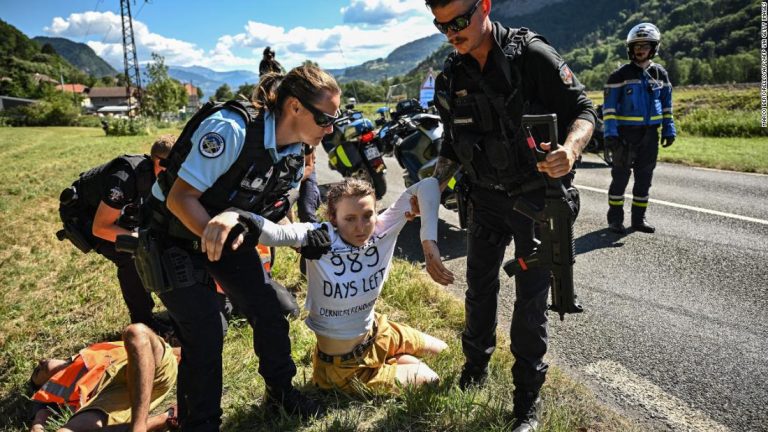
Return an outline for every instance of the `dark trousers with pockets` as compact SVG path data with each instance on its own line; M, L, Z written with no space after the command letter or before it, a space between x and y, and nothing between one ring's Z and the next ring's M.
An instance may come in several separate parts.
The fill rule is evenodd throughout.
M95 247L96 252L108 259L116 265L118 279L123 298L127 306L129 312L131 323L142 323L150 326L153 322L152 312L154 305L154 301L150 293L146 291L139 277L131 254L119 252L115 251L115 244L101 239Z
M174 289L160 295L174 322L182 344L182 360L179 366L178 391L179 415L183 431L218 431L221 423L222 365L223 330L221 323L222 319L213 280L209 278L203 278L191 287ZM204 254L191 252L190 258L195 269L203 269L218 282L235 307L246 317L253 330L254 351L259 358L259 371L271 391L287 391L297 370L291 356L291 346L289 336L289 324L282 311L274 290L267 286L264 272L257 252L253 249L226 254L219 262L209 262Z
M512 237L515 247L515 257L525 257L535 251L538 242L535 238L533 221L512 209L516 198L504 194L475 187L471 193L471 212L468 236L467 269L467 288L465 303L466 324L462 337L463 351L468 362L482 367L487 364L496 345L497 307L500 286L499 273L505 250ZM538 392L544 382L548 366L543 360L547 347L547 315L550 269L532 269L515 278L515 301L510 331L511 349L516 361L512 369L515 392ZM526 195L526 199L539 206L543 205L543 189Z
M609 189L609 195L616 196L623 195L628 184L632 171L634 171L633 197L643 198L648 196L651 185L653 173L656 166L659 148L658 126L650 126L648 127L619 127L619 134L624 143L618 154L614 154L614 160L611 172L612 180Z

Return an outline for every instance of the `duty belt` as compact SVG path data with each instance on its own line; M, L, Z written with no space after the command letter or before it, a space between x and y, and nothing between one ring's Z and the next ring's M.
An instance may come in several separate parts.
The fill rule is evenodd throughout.
M484 189L504 193L509 196L517 196L532 191L544 188L546 185L544 178L539 177L532 180L521 184L513 185L506 185L498 183L477 182L473 182L472 185Z
M178 247L191 252L201 253L201 239L190 239L171 236L166 236L165 239L167 244Z
M371 335L364 341L354 347L349 353L338 355L330 355L323 352L318 349L317 353L317 357L324 362L333 364L335 358L339 358L341 362L359 358L363 356L368 348L370 348L376 339L377 331L377 327L374 323L373 331Z

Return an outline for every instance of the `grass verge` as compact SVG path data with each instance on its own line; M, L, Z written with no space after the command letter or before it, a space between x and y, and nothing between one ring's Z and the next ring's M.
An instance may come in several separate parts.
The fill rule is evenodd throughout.
M768 140L764 138L719 138L684 135L678 137L672 146L665 148L660 148L659 155L660 161L684 164L686 165L735 171L768 174Z
M67 357L92 342L117 339L128 318L111 264L95 254L83 255L70 245L56 241L54 234L58 227L57 194L80 172L122 153L146 152L152 137L105 138L100 130L91 128L1 128L0 165L6 167L0 175L0 276L4 284L0 298L0 430L23 431L29 419L23 386L37 359L45 357ZM418 266L398 259L377 308L391 317L448 341L450 349L427 362L443 377L441 384L404 392L396 398L377 396L357 400L338 394L317 394L331 407L328 417L302 424L287 416L274 416L260 408L264 383L257 373L258 362L252 351L252 331L243 320L232 321L224 349L224 430L371 431L507 431L511 423L511 355L503 338L491 364L491 378L486 388L463 393L455 386L463 358L459 338L463 323L463 305L431 282ZM553 367L543 391L545 407L543 431L632 431L641 429L598 403L591 393ZM301 321L291 323L292 353L299 369L295 382L311 392L311 353L315 338ZM306 286L298 271L298 255L287 249L279 250L274 276L300 293Z

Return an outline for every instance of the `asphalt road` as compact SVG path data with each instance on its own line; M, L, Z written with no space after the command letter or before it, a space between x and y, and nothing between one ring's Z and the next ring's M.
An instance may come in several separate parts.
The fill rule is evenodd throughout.
M577 261L574 272L578 297L586 312L568 316L561 322L556 314L550 315L550 351L548 359L591 388L603 402L612 405L651 430L688 431L768 431L768 185L768 176L699 169L660 163L655 173L647 219L658 228L654 235L635 232L622 236L607 232L605 219L610 171L598 158L588 154L579 168L576 180L581 189L582 209L575 226ZM461 299L465 288L465 235L459 228L455 213L441 209L440 250L458 281L447 289ZM514 300L514 281L503 275L499 312L500 332L507 328ZM388 191L382 203L387 205L404 189L401 169L393 158L388 158ZM411 227L412 235L401 235L397 254L408 259L422 261L416 225ZM320 183L338 181L341 177L327 168L327 157L321 149L317 161ZM625 205L628 221L630 196Z

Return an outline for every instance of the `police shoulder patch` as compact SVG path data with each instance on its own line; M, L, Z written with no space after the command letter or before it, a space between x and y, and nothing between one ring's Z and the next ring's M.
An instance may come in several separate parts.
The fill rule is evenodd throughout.
M115 202L120 202L124 197L124 193L120 187L114 186L116 187L111 188L109 192L109 197L110 201Z
M208 158L215 158L222 154L225 148L225 141L222 136L215 132L208 132L200 139L198 148L202 155Z
M569 86L573 84L573 78L574 76L572 72L566 63L564 63L560 66L559 71L559 73L560 77L564 84L568 85Z

